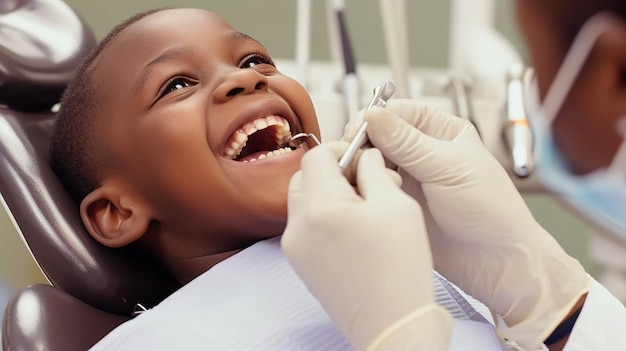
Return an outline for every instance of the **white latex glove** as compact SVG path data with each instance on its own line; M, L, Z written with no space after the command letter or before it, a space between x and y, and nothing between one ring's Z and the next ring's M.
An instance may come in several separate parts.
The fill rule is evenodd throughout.
M448 115L410 100L390 100L385 109L374 109L367 114L369 140L390 160L398 166L403 179L403 188L422 204L432 250L435 269L448 279L485 304L495 313L502 316L509 329L498 327L498 334L503 339L513 340L526 349L537 349L569 312L582 295L588 290L589 278L578 261L567 255L551 235L537 223L504 169L483 145L474 127L465 120Z
M373 149L363 152L358 160L356 178L356 189L348 182L337 165L338 159L347 146L343 141L316 146L303 157L301 170L295 174L290 182L288 204L288 223L282 238L282 248L294 269L356 350L448 350L452 329L452 318L447 311L434 303L432 260L421 211L417 202L403 192L384 164L380 151Z

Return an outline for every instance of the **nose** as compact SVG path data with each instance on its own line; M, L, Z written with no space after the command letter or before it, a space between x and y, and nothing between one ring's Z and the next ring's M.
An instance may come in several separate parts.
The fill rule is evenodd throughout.
M257 92L268 90L268 82L267 77L253 69L235 69L227 73L223 82L221 82L215 92L215 102L225 102L239 95L253 94Z

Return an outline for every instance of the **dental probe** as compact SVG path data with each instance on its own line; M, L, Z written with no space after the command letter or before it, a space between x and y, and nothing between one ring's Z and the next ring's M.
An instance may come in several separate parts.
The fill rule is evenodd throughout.
M354 138L350 143L346 151L340 159L338 164L343 172L352 161L357 152L368 140L366 131L368 123L364 121L358 130ZM366 112L375 106L382 107L386 105L387 101L393 94L395 90L395 85L389 81L382 85L378 85L374 88L373 95L365 111Z
M534 169L532 132L527 117L524 96L524 76L527 71L523 65L519 64L515 64L509 69L507 87L507 116L507 121L504 127L503 134L513 161L513 171L519 178L524 178L530 175Z
M284 144L283 143L283 147L287 146L295 148L304 143L310 138L318 145L322 144L321 143L317 137L314 134L310 133L306 133L302 132L294 135Z

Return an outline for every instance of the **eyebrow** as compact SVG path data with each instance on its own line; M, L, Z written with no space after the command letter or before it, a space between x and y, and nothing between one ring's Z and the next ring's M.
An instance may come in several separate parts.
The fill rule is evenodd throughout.
M146 82L154 66L160 63L172 60L183 55L188 50L180 46L176 46L167 50L163 52L158 56L150 61L143 69L135 85L135 89L138 90L142 89Z
M254 41L259 44L262 45L261 43L252 37L244 33L237 31L232 31L225 34L222 39L226 42L229 43L235 42L237 41L250 40Z
M150 74L152 67L160 63L169 61L181 56L187 51L189 50L181 46L176 46L165 51L155 58L150 61L143 69L135 85L135 90L141 90L145 84ZM261 45L257 40L246 34L238 31L231 31L222 36L222 40L228 44L232 44L236 42L251 40Z

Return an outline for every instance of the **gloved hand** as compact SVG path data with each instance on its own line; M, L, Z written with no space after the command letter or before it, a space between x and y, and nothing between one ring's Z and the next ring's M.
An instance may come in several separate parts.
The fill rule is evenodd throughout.
M403 179L403 188L422 204L433 255L435 269L465 291L484 303L494 312L503 317L509 329L498 327L498 334L503 339L513 340L526 349L537 349L569 312L582 295L588 290L589 278L578 261L567 255L557 242L535 220L504 169L483 145L474 127L465 120L451 116L409 100L390 100L385 109L375 109L367 113L369 139L387 158L398 166Z
M385 167L380 152L374 149L363 152L358 160L355 190L340 171L337 161L348 144L341 142L318 145L303 157L301 170L295 174L290 182L288 204L288 223L282 238L282 248L294 269L356 350L397 350L401 349L448 350L452 329L452 318L447 311L434 302L432 261L420 207L413 199L404 193Z

